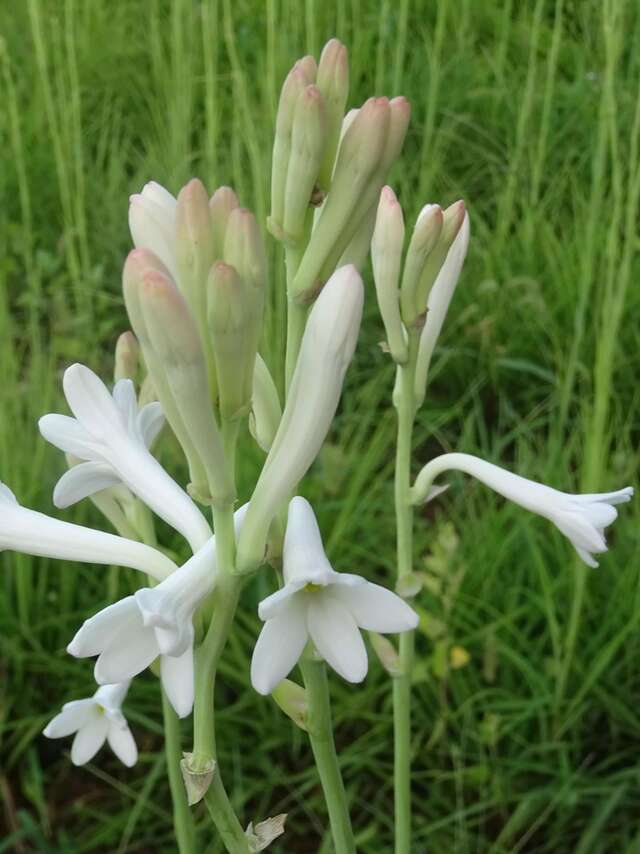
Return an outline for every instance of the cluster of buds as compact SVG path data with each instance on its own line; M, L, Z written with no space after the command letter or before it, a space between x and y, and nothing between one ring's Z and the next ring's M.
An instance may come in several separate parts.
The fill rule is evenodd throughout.
M300 263L290 285L289 297L299 303L312 302L336 268L350 263L361 269L368 254L380 191L391 167L402 149L410 116L410 104L405 98L374 97L344 115L349 83L347 52L341 43L334 39L325 46L318 64L312 56L304 57L294 65L283 86L278 110L272 169L272 203L269 227L272 234L285 245L301 252Z

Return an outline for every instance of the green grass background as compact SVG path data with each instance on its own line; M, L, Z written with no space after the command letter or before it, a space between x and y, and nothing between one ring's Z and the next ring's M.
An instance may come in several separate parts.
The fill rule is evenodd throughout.
M36 418L61 408L61 371L79 359L110 379L114 341L127 324L119 287L122 262L129 247L127 199L152 177L175 191L194 174L210 187L230 183L264 223L268 207L271 136L280 83L294 59L336 35L350 46L353 107L371 94L408 95L414 115L402 159L390 176L410 222L424 202L466 199L472 218L472 246L435 359L431 387L416 428L415 469L441 448L475 452L564 490L605 490L635 482L638 458L638 206L640 194L640 17L635 0L333 0L173 0L25 0L0 6L0 200L0 476L27 506L99 527L103 522L88 502L63 514L52 510L51 493L64 461L37 435ZM429 573L429 584L415 601L423 616L414 697L415 852L640 852L638 502L623 508L599 570L584 571L569 545L550 525L500 501L477 484L456 477L449 492L416 521L416 567ZM148 673L135 680L126 708L142 753L138 766L128 772L105 750L85 769L71 767L67 742L43 740L40 729L63 702L92 692L92 666L65 655L64 647L86 615L128 591L132 575L121 570L58 564L4 552L0 580L0 797L5 833L0 852L172 852L169 792L165 775L157 681ZM368 275L366 320L337 421L321 459L306 481L336 567L390 581L394 564L392 367L377 345L382 332ZM271 702L248 689L248 659L259 626L254 609L267 581L251 585L223 662L218 688L220 762L229 791L244 821L289 812L288 834L271 851L330 852L324 807L305 738ZM388 852L392 843L392 750L389 681L374 660L364 687L332 679L337 739L361 852ZM283 261L271 240L271 307L264 350L275 369L282 364ZM261 458L245 438L241 460L242 498L248 495ZM185 473L170 441L164 440L162 459L181 479ZM221 851L200 811L202 851ZM456 670L446 665L453 645L466 649L470 661Z

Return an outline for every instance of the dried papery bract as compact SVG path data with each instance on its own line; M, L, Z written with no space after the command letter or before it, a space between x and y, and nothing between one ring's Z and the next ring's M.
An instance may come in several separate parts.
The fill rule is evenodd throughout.
M353 267L343 267L333 275L313 307L308 319L282 420L252 496L238 546L237 565L240 572L252 571L262 562L270 524L278 510L314 460L326 436L337 407L345 374L354 352L361 319L364 293L361 277Z

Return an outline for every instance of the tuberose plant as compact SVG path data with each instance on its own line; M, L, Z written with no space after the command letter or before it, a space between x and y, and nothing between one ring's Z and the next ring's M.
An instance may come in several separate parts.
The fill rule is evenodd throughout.
M353 684L365 679L369 663L363 633L399 634L398 647L375 638L373 646L390 675L394 714L396 853L411 852L411 684L417 616L409 601L420 592L412 561L413 507L434 499L446 487L436 482L448 470L464 471L519 505L550 520L567 537L585 563L596 567L595 555L606 551L604 531L617 517L616 505L630 500L631 488L601 494L571 495L531 481L465 453L447 453L429 461L412 482L412 429L425 397L430 363L464 262L471 232L465 203L423 206L406 245L403 211L386 178L402 149L411 114L405 98L374 97L345 115L348 92L348 51L335 39L326 44L318 64L310 55L296 62L282 86L272 158L270 234L283 248L287 286L285 376L275 378L260 354L268 273L261 226L227 186L210 192L195 178L175 196L153 181L130 199L129 223L134 246L123 265L124 298L131 328L117 340L115 384L111 390L89 367L74 363L64 372L63 389L72 415L44 414L39 423L42 436L66 454L68 469L55 486L52 500L59 509L90 497L117 534L88 529L22 507L7 486L0 486L0 541L3 548L62 559L131 567L142 574L134 593L89 616L68 645L70 655L95 659L96 693L90 698L68 701L43 731L49 739L74 735L70 758L77 766L90 761L106 741L125 766L135 765L138 750L121 708L131 680L149 667L160 678L177 846L181 852L198 851L189 807L203 799L228 852L260 852L284 832L284 815L248 824L235 814L216 759L214 685L219 661L231 632L242 589L259 572L268 574L273 590L258 606L262 626L253 651L250 682L259 694L272 694L283 711L307 733L326 800L335 852L349 854L356 849L334 741L328 687L328 669ZM313 508L297 491L329 432L358 339L364 299L362 272L370 254L388 353L397 368L392 400L397 413L395 504L397 528L397 579L386 579L395 592L370 581L370 567L331 566ZM266 458L248 501L238 508L235 468L240 432L245 423ZM159 464L152 451L166 423L181 447L190 473L185 489ZM185 548L176 555L157 542L154 514L182 536ZM192 748L182 756L176 719L193 716Z

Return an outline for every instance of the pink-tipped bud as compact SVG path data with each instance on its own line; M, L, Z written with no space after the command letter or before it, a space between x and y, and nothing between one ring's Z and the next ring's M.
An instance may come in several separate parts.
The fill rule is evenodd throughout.
M388 186L384 186L381 192L371 248L372 262L378 305L385 328L389 350L396 363L404 363L407 358L407 337L400 315L399 292L399 283L405 227L402 209L393 190Z

